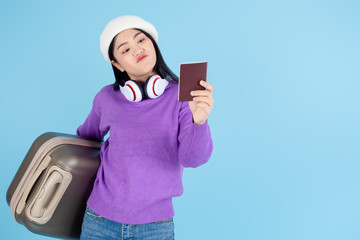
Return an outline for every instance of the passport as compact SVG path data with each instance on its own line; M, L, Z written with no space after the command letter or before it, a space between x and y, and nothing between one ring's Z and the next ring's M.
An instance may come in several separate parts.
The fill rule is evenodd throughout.
M193 62L191 63L184 63L180 64L180 72L179 83L178 100L179 102L190 101L192 101L195 96L190 96L190 92L194 90L205 90L205 88L199 84L200 80L202 80L206 81L207 66L207 62Z

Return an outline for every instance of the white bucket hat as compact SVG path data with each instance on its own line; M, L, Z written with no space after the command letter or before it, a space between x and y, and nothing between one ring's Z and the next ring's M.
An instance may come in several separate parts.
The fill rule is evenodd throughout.
M100 48L103 55L106 61L111 62L108 53L109 47L114 37L119 33L123 31L128 29L135 28L140 29L151 35L153 39L157 42L158 40L158 34L154 26L150 23L139 17L131 15L125 15L116 18L110 21L105 27L100 37Z

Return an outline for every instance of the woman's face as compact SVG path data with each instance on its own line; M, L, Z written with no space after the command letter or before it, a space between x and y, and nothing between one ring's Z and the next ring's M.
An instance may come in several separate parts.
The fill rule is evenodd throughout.
M156 52L154 46L152 42L145 34L138 30L134 29L129 29L119 33L115 38L113 53L115 58L118 62L116 63L112 60L112 64L117 67L121 72L126 71L126 72L132 80L137 80L143 82L149 77L156 73L153 71L156 61Z

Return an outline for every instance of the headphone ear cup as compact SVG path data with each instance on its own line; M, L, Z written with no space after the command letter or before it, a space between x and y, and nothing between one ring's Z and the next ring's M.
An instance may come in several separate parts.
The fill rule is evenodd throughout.
M145 83L144 88L144 92L147 98L151 98L153 99L158 97L162 95L166 87L169 83L166 79L162 79L159 75L152 75Z
M144 98L144 91L141 85L135 81L129 80L125 82L124 87L120 86L121 93L130 101L134 102L138 102L143 100Z

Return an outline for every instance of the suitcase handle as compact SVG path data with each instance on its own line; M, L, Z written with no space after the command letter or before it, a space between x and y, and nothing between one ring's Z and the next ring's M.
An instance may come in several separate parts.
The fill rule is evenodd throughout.
M43 188L39 191L41 191L36 200L31 210L31 215L34 217L38 218L44 215L45 209L45 205L48 204L47 208L53 208L54 202L54 197L56 196L57 188L61 183L63 179L62 175L57 171L53 171L55 172L52 172ZM51 198L52 202L48 200Z
M50 220L56 209L61 199L70 183L72 179L71 173L64 170L53 164L49 169L44 181L39 188L39 190L36 194L26 210L26 215L30 221L31 220L36 223L40 224L44 224Z

